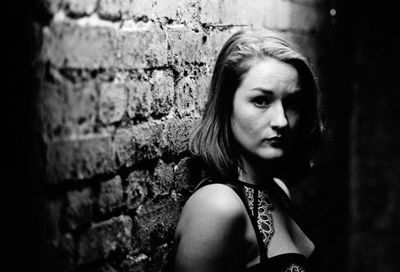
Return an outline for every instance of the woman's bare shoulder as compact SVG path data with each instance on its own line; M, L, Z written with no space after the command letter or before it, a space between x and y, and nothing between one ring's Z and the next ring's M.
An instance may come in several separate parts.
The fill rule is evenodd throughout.
M196 221L218 219L219 221L224 220L230 220L234 221L239 219L243 216L244 206L239 197L230 187L223 184L217 184L210 184L203 187L196 191L187 201L182 211L181 220L184 220L186 226L192 223L189 221Z
M221 184L211 184L203 187L196 191L187 201L182 212L177 228L175 239L178 245L176 259L176 271L234 271L234 267L239 265L242 261L238 257L243 247L246 220L245 217L245 209L240 199L232 189L225 185Z

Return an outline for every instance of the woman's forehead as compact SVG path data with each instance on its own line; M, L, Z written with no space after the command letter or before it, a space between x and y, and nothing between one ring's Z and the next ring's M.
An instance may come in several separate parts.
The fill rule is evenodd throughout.
M248 71L242 76L241 81L239 88L252 89L256 89L273 91L278 90L285 90L285 92L291 92L289 93L300 91L298 75L297 69L293 65L271 58L265 58L258 61L253 61L250 65Z

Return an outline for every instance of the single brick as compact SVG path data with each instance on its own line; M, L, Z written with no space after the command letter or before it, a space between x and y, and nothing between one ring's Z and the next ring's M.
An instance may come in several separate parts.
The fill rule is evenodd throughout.
M100 0L98 1L98 5L97 14L98 12L100 18L108 20L120 20L123 16L129 9L130 3L132 1L120 0Z
M104 82L99 85L100 94L99 103L99 117L101 121L105 124L109 124L111 123L120 121L126 111L127 105L127 99L128 101L127 92L125 86L122 82L116 82L106 83Z
M188 150L188 143L191 132L196 120L194 117L185 117L181 119L172 119L168 121L165 128L163 132L162 141L161 145L163 153L173 155L177 155L183 152Z
M50 69L49 73L52 78L51 80L43 79L43 83L39 93L38 106L39 114L44 133L48 135L57 136L64 136L74 134L82 135L92 132L94 128L97 114L98 97L94 81L84 82L78 79L74 82L64 77L55 69Z
M162 122L155 121L140 124L129 128L122 128L117 130L114 141L114 145L118 160L120 165L130 166L140 161L145 160L153 159L160 156L161 152L159 147L163 126Z
M120 176L115 176L115 177L107 181L100 184L100 191L98 203L99 209L101 213L103 213L112 212L115 208L119 208L122 204L123 198L123 194L122 181Z
M78 264L83 264L92 263L92 262L106 259L112 252L119 252L119 254L127 254L131 248L131 240L132 222L130 217L121 215L121 216L99 223L93 224L89 230L81 236L79 243L79 255Z
M148 188L150 184L151 178L149 172L146 170L137 170L130 173L127 178L128 184L126 191L127 195L127 205L128 209L135 209L139 206L143 204L144 200L148 197L149 193L149 189Z
M136 150L135 159L137 161L156 158L156 157L160 156L160 152L159 148L161 136L162 135L163 123L154 121L155 122L150 122L138 125L133 127L133 133L134 135L133 140L136 146Z
M101 18L109 20L114 20L133 17L140 18L147 17L151 19L155 19L164 18L171 20L179 20L177 13L182 2L188 2L187 0L183 1L169 0L158 1L160 0L137 0L133 1L121 0L100 0L98 7L98 12Z
M62 20L60 21L54 21L47 27L43 27L43 43L41 55L42 60L49 61L58 67L85 68L91 69L115 67L117 65L116 54L118 50L116 40L115 29L111 27L89 26L80 25L75 22Z
M97 5L97 0L63 0L63 4L65 9L67 13L75 16L83 16L92 14L95 10Z
M163 66L167 64L167 45L165 32L163 31L153 23L141 24L139 24L124 28L120 31L118 31L117 39L119 46L117 66L126 69L133 69Z
M110 135L104 134L106 135L89 135L76 139L72 138L68 139L58 139L47 143L47 171L49 182L59 182L64 180L89 178L95 175L109 173L115 171L115 164L112 144Z
M175 93L174 86L174 79L172 73L166 70L155 70L151 75L150 81L152 90L153 101L151 107L151 111L153 115L158 116L163 115L167 115L174 103L174 97Z
M122 0L99 0L97 12L98 12L100 17L106 19L111 20L115 20L123 18L130 18L133 16L138 17L145 16L149 16L153 12L152 7L152 1L148 0L136 0L132 1Z
M210 46L207 38L205 33L195 32L183 26L179 25L180 26L168 27L167 32L168 46L170 49L168 52L168 59L169 63L173 64L188 63L208 63L210 54Z
M75 230L79 227L85 226L90 224L93 217L93 191L89 188L85 188L80 191L71 191L67 193L67 198L65 220L67 225L66 227L71 230Z
M137 79L136 81L132 81L126 84L126 86L128 89L129 96L128 101L128 116L131 118L146 118L150 116L153 97L151 91L151 86L149 82L145 80Z

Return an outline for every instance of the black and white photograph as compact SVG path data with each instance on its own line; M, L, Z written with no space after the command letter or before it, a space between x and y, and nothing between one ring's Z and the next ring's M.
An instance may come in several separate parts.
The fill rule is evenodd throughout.
M12 271L33 272L400 272L400 121L400 41L397 6L392 2L328 0L29 0L10 3L3 8L4 99L3 184L4 268Z

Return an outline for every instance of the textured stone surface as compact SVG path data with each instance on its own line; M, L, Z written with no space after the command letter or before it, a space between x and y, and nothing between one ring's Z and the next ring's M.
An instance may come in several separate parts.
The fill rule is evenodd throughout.
M171 164L164 163L163 161L159 161L154 170L153 179L150 183L150 185L152 189L152 193L156 196L162 196L169 195L171 190L175 187L174 172L174 166L171 162Z
M112 172L115 168L114 154L111 142L111 137L108 135L91 135L78 139L67 139L55 140L48 143L47 158L47 168L48 180L51 182L57 182L65 180L90 178L97 174L102 174Z
M73 83L67 79L57 75L60 77L55 83L44 83L40 95L41 100L39 106L41 120L44 130L43 132L48 135L59 136L75 134L84 134L92 132L94 127L97 114L97 109L98 97L95 85L93 82L85 82Z
M168 52L168 59L169 63L173 64L186 63L192 63L194 62L199 63L204 62L208 62L209 50L210 52L209 44L207 41L207 36L200 32L196 32L192 30L186 28L182 25L178 25L180 26L168 27L167 34L168 46L170 49Z
M161 153L159 146L163 126L162 123L146 123L133 126L134 127L118 129L115 136L114 143L115 150L120 164L128 166L143 160L147 160L157 158Z
M89 188L85 188L80 191L71 191L67 193L67 203L65 209L66 210L65 215L65 219L67 229L75 230L79 227L90 225L93 219L93 191Z
M151 108L153 101L153 95L151 92L151 87L150 83L146 80L139 80L128 84L127 85L129 92L128 110L128 114L130 118L148 118L151 113Z
M149 196L150 187L150 183L151 179L149 171L145 170L138 170L130 173L127 178L128 185L126 190L127 194L127 205L128 209L135 209L144 203Z
M175 91L173 74L167 70L154 70L149 81L152 87L151 89L153 100L151 106L151 113L156 116L160 116L167 115L174 104Z
M166 64L167 46L165 34L153 24L149 23L143 24L127 23L127 26L118 31L116 25L104 22L97 22L98 19L88 19L80 24L75 21L66 20L54 21L50 26L43 29L44 43L42 49L42 59L48 61L59 67L84 68L94 69L97 68L144 68L156 66L161 66Z
M118 33L119 50L117 53L117 61L116 66L123 68L146 68L167 65L167 45L165 32L153 24L149 23L138 29L133 25L131 30L129 27L126 31L122 31Z
M134 223L134 239L136 244L134 244L136 250L142 249L146 254L151 255L156 254L155 249L169 241L172 237L180 212L180 208L172 198L163 198L156 201L150 201L139 207L137 216Z
M117 251L120 254L127 254L131 248L131 235L132 223L130 218L126 216L118 216L120 217L113 218L107 221L95 224L85 233L81 236L79 246L79 258L78 263L82 264L91 262L98 260L106 259L110 254Z
M163 132L163 134L161 146L164 153L173 155L177 155L187 150L188 146L189 136L194 124L195 119L191 117L185 117L187 118L169 120L166 125L166 127Z
M91 14L96 10L97 4L97 0L63 0L63 4L68 12L72 14L74 16L82 16Z
M128 102L128 97L127 92L125 84L121 83L102 83L99 88L100 89L99 102L99 117L101 121L105 124L109 124L111 123L120 121L124 114L125 114Z
M84 27L72 22L54 22L48 27L43 28L43 35L44 37L42 51L42 56L44 60L48 60L57 66L64 66L76 68L88 68L111 67L116 65L116 59L114 53L116 49L116 34L113 28L105 27Z
M101 214L102 213L112 212L114 209L119 208L121 207L123 199L123 190L121 178L120 176L115 176L115 177L100 184L100 190L98 203Z

